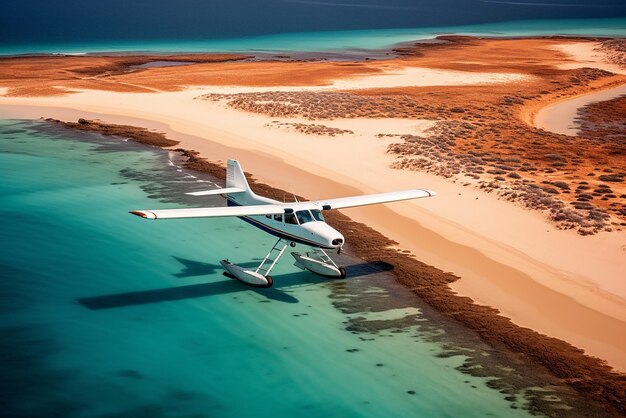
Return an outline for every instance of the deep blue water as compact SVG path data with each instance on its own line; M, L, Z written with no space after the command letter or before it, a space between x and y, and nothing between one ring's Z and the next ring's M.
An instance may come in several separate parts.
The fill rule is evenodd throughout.
M0 44L91 41L104 42L117 40L198 39L232 38L280 33L372 29L443 27L518 20L613 18L626 16L626 3L618 0L353 0L244 0L222 1L192 0L112 0L106 1L84 0L66 0L54 2L45 0L2 1L0 15Z
M216 261L226 257L239 264L258 263L274 239L237 219L204 219L151 222L127 214L128 209L198 204L198 198L187 197L182 192L214 187L210 180L177 169L166 152L96 135L74 134L38 121L0 120L0 416L8 418L215 417L486 417L525 417L526 395L544 397L558 409L571 401L554 395L554 385L520 378L529 372L498 363L486 369L487 361L494 362L498 354L467 332L444 322L385 272L347 256L338 261L348 267L349 280L329 281L297 269L285 258L274 271L275 288L252 290L224 277ZM202 199L201 205L223 204L218 198ZM493 371L504 376L500 383L489 377ZM477 370L474 376L459 370Z
M626 36L626 2L615 0L322 0L247 0L225 1L185 0L174 1L156 0L117 0L103 1L65 0L57 3L44 0L13 1L9 0L0 4L0 54L124 51L181 52L224 51L304 51L337 50L353 48L384 48L396 42L432 37L440 33L463 33L500 35L523 34L584 34Z

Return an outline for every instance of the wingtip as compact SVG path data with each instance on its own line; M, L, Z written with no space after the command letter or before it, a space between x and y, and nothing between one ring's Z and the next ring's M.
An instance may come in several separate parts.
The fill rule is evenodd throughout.
M424 197L432 197L437 195L437 192L427 189L415 189L415 191L423 194L424 193L425 193L429 196L421 196Z
M148 211L138 210L132 210L128 213L147 219L156 219L156 215L153 213Z

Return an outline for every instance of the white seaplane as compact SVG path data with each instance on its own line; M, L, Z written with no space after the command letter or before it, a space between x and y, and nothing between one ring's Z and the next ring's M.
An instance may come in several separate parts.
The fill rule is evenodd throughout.
M252 270L235 265L226 260L220 261L226 275L252 287L271 287L273 283L270 272L283 254L287 246L295 247L297 243L311 247L311 251L302 253L292 252L296 266L322 276L332 278L346 278L346 270L337 266L324 250L336 250L339 254L345 242L344 236L325 222L322 211L384 203L435 196L435 192L423 189L416 189L385 193L313 201L284 203L268 198L256 195L250 188L240 165L237 160L228 160L226 188L186 193L195 196L221 195L227 199L228 206L222 207L145 210L133 210L129 213L152 220L184 218L221 217L237 217L278 238L275 244L256 269Z

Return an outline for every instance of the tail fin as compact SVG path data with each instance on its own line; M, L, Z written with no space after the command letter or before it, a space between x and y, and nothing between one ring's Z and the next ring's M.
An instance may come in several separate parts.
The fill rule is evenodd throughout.
M249 185L246 179L243 171L238 161L234 160L227 160L227 170L226 187L229 188L233 187L244 190L248 194L254 194L251 190Z

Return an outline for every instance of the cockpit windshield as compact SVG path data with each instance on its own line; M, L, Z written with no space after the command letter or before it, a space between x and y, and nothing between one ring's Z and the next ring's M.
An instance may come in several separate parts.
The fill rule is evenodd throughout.
M324 221L324 218L320 210L314 209L310 211L312 215L316 221Z
M301 210L296 212L296 215L298 219L300 224L302 224L313 221L314 220L312 215L311 214L308 210Z

